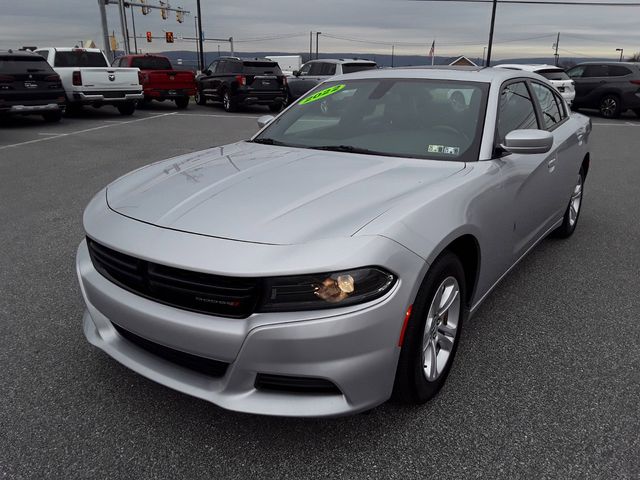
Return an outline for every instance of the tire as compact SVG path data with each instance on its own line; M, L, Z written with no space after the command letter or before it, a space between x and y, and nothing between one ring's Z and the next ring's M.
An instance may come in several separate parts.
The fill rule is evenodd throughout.
M194 99L197 105L206 105L207 100L200 90L198 89L195 94L194 97Z
M281 111L283 108L283 104L281 103L273 103L268 106L270 111L275 113Z
M640 108L635 108L637 109L633 109L633 113L634 112L636 116L640 117Z
M460 338L463 323L468 313L466 302L466 287L464 269L458 257L450 252L446 251L434 261L421 285L412 308L412 312L407 324L397 369L394 387L393 398L403 403L418 404L424 403L436 395L443 385L452 365ZM447 309L440 309L440 316L433 316L437 303L448 303L447 291L454 297ZM435 354L436 362L434 362L431 354ZM426 339L424 329L428 329ZM425 340L428 347L424 351Z
M557 229L553 231L553 236L560 238L569 238L574 232L578 222L581 209L584 189L584 184L586 177L583 169L581 168L568 205L563 217L563 222Z
M134 111L135 113L136 106L134 102L127 102L116 106L118 110L121 115L128 116L133 115Z
M607 118L617 118L621 116L622 111L620 99L615 95L609 94L602 97L599 103L599 110L602 117Z
M230 113L236 111L236 105L229 91L230 90L224 90L222 98L223 103L223 107L225 111Z
M176 99L175 102L178 109L186 109L188 106L189 102L189 98L188 96L186 97L181 97Z
M80 114L83 110L83 105L78 103L71 103L67 102L65 112L67 115L71 115L71 116Z
M58 110L56 111L46 112L42 115L45 122L50 123L55 123L60 121L62 117L62 111Z

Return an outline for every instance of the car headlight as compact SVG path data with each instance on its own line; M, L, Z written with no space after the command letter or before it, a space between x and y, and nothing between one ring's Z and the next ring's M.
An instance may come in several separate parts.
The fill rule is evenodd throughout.
M396 277L392 274L378 267L367 267L357 269L330 273L268 278L265 282L264 296L257 308L257 312L266 312L299 311L341 307L362 303L381 297L389 291L395 283Z

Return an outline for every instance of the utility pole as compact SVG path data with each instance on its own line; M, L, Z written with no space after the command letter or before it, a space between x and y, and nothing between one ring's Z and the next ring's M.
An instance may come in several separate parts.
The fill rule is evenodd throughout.
M130 7L129 7L131 11L131 17L133 33L135 54L139 53L138 52L137 41L135 25L134 12L134 7L132 6Z
M198 16L194 16L194 21L195 35L196 33L195 40L196 38L197 62L198 65L197 70L198 70L202 71L200 51L199 44L200 44L199 39L198 20Z
M555 59L555 66L557 67L559 64L559 56L558 52L559 44L560 32L558 32L557 37L556 43L554 45L555 51L554 55Z
M120 17L121 28L123 37L123 45L124 51L126 55L130 54L129 39L126 21L126 17L124 7L124 0L119 0L118 5Z
M201 7L200 0L197 0L197 9L198 33L197 38L198 36L199 60L199 69L200 71L204 70L205 66L204 52L203 47L202 20Z
M103 34L103 45L105 53L109 61L113 61L114 57L110 46L110 42L107 23L106 9L104 0L98 0L98 3L100 12L101 22Z
M486 66L491 66L492 45L493 43L494 29L496 13L497 4L497 0L493 0L492 12L490 28L489 41L488 45L487 54Z
M309 60L312 60L313 41L313 33L314 32L310 31L310 35L309 52Z
M319 57L319 36L320 36L322 32L316 32L316 59L320 58Z
M394 65L394 47L396 46L392 45L391 58L391 66L393 69Z

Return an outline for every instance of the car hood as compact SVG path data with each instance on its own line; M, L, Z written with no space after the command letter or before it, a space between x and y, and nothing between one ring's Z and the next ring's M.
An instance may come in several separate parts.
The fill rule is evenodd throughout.
M465 163L408 159L263 145L247 142L208 149L159 162L137 170L117 180L107 188L107 201L110 208L125 216L161 227L220 238L270 244L299 244L322 238L352 235L372 220L389 209L403 197L464 169Z

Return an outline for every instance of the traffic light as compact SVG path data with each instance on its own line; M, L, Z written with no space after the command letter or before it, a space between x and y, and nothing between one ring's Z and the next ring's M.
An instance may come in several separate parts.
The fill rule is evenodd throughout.
M176 19L178 23L183 23L184 19L184 13L181 8L178 8L177 12L176 10Z
M147 31L146 34L146 38L147 42L151 43L152 41L152 33L151 31Z
M167 31L165 34L166 43L174 43L174 37L173 32Z
M146 1L148 0L140 0L140 4L141 2L143 5L141 8L142 14L145 15L149 14L151 9L147 6L146 5Z
M161 16L163 20L166 20L167 18L167 10L164 8L162 8L168 5L168 4L162 1L159 2L161 9Z

